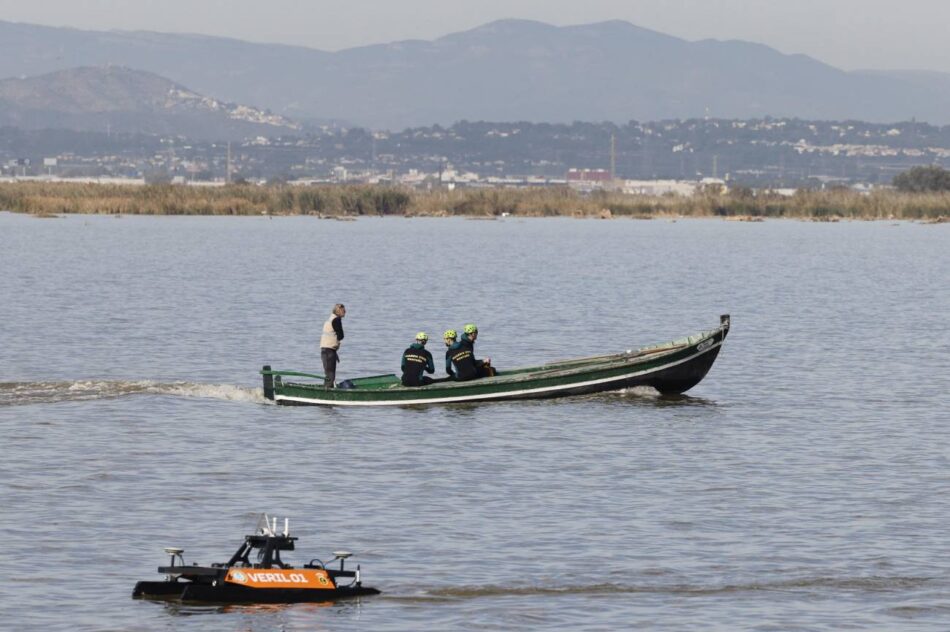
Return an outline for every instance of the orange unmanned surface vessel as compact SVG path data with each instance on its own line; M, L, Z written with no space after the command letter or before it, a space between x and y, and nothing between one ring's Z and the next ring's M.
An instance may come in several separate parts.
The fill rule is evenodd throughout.
M283 533L277 533L277 519L263 515L254 534L245 536L245 540L228 562L204 566L184 564L182 548L164 548L171 557L170 565L158 567L158 572L166 576L164 581L139 581L133 591L133 597L191 602L222 603L284 603L329 601L343 598L379 594L380 590L362 585L360 566L353 570L346 570L344 561L353 555L346 551L337 551L328 563L339 561L339 568L329 568L320 559L313 559L299 568L283 562L280 557L281 551L294 551L297 538L289 535L289 522L285 519Z

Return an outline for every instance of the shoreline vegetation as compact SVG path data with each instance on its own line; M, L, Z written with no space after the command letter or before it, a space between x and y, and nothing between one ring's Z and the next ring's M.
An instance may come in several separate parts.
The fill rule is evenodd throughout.
M259 186L239 184L216 187L195 187L176 185L125 186L104 184L34 183L0 183L0 209L47 218L65 214L277 216L312 215L327 218L350 219L362 216L459 217L485 218L506 217L574 217L651 219L655 218L708 217L750 221L772 218L786 218L817 221L862 220L920 220L933 223L945 223L950 217L950 192L905 192L883 189L866 194L845 189L801 190L790 196L739 187L725 192L712 187L691 197L634 195L608 191L582 193L566 188L420 190L374 185Z

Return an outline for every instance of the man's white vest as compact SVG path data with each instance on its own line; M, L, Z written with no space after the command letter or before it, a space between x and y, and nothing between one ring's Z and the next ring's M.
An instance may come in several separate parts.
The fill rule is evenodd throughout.
M341 344L334 329L333 330L332 322L338 315L330 313L331 314L327 321L324 323L320 343L320 348L325 348L337 350Z

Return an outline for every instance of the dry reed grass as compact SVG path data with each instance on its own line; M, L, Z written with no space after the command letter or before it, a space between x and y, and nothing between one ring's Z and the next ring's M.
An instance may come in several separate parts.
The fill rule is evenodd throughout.
M833 221L841 219L894 219L938 221L950 215L950 193L904 193L888 190L865 195L847 190L800 191L789 198L764 192L754 195L742 190L724 195L703 193L692 197L628 195L616 192L600 191L584 195L567 188L471 189L420 191L392 187L335 185L306 187L233 185L214 188L163 185L137 186L31 182L0 184L0 209L37 215L80 214L201 215L308 215L331 216L389 215L494 217L503 215L536 217L557 216L646 219L660 217L794 218Z

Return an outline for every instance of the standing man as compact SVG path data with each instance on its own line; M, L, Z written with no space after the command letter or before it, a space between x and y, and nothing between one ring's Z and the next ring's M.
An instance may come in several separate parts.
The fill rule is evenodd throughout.
M330 316L323 326L320 344L322 361L325 375L325 389L335 389L335 381L336 367L339 361L338 350L344 337L344 333L342 325L342 319L346 313L346 307L342 304L336 304L333 308Z
M435 369L433 358L430 352L424 348L429 338L425 332L421 332L416 335L414 343L404 351L401 364L402 373L401 382L404 386L416 387L430 384L434 381L423 373L434 373Z

